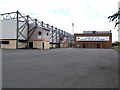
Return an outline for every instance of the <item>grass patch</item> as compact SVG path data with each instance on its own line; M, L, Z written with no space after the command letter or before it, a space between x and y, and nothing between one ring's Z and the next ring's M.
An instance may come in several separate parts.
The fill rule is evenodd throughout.
M114 49L116 51L120 50L120 46L113 46L112 49Z

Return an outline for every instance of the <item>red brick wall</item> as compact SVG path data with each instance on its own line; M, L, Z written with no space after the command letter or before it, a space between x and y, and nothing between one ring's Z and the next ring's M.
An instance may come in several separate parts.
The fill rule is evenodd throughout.
M74 46L75 48L79 48L77 47L77 43L80 43L81 47L80 45L80 48L83 48L83 43L85 43L87 47L85 48L97 48L97 46L94 46L94 43L97 45L98 42L100 44L100 48L111 48L112 46L112 33L104 34L105 33L97 34L76 34L78 33L74 34L74 43L75 41ZM109 41L76 41L76 37L79 36L109 36ZM92 44L92 45L91 46L91 44Z

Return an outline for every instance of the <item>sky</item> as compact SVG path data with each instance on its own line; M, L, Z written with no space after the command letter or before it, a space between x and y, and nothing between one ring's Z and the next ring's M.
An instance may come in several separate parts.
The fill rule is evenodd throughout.
M112 41L118 41L118 29L117 27L114 29L115 22L109 22L108 17L108 16L112 15L118 11L118 1L120 0L0 0L0 14L10 12L18 11L27 15L30 15L30 17L36 18L40 21L44 21L44 23L45 23L58 28L72 34L73 32L72 27L72 23L74 23L74 33L81 33L84 31L107 31L112 30Z

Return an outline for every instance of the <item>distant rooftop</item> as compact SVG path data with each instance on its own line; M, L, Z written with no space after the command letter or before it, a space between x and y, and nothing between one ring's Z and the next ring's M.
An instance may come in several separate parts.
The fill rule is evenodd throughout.
M83 34L92 34L105 33L111 33L111 29L110 31L83 31Z

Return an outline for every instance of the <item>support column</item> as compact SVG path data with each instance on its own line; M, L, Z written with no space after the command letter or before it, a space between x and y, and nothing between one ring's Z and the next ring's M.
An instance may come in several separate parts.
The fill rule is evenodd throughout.
M52 49L53 47L53 26L51 26L52 32Z
M27 15L27 21L26 19L27 27L27 48L29 48L29 15Z
M16 49L18 49L18 36L19 24L19 11L16 12L17 16L16 18L17 20L17 27L16 40Z
M56 49L57 47L57 28L55 28L56 36Z
M60 42L61 40L60 29L58 29L59 37L59 49L60 47Z

